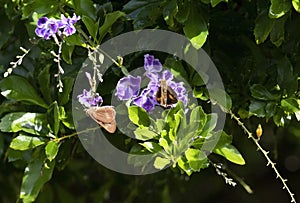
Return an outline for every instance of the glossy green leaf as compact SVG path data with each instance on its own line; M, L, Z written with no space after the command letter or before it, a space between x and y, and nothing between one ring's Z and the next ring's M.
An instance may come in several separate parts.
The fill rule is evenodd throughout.
M299 13L300 13L300 0L292 0L292 4L295 10Z
M270 19L268 16L267 12L262 12L262 13L258 15L256 19L254 31L255 39L256 43L258 44L262 43L266 40L270 33L273 28L275 21L274 19Z
M59 129L60 124L59 115L59 108L57 103L56 101L52 103L47 111L47 116L49 123L49 124L51 128L54 133L55 137L57 137Z
M209 94L210 98L223 108L225 108L227 111L231 109L232 105L232 102L230 96L223 90L219 88L211 88L213 89L209 89Z
M148 127L151 123L148 113L142 108L137 106L131 106L128 108L128 112L130 120L136 125L140 127Z
M40 156L40 157L32 159L25 169L24 175L22 181L20 194L20 198L22 199L24 203L27 203L34 202L44 184L50 180L52 176L53 171L55 164L55 162L53 161L49 163L48 162L44 162L44 156Z
M195 171L200 171L201 168L205 168L206 166L207 160L207 156L201 151L197 149L195 149L189 148L185 153L185 155L192 170Z
M263 85L259 84L255 84L251 86L250 89L252 97L256 98L254 99L263 100L278 100L280 97L280 95L271 94Z
M144 140L148 140L156 137L157 136L159 135L154 132L150 130L148 129L150 128L144 127L141 128L137 128L134 132L136 139L146 141Z
M281 89L286 91L288 95L294 95L298 88L298 82L296 78L297 77L293 70L293 66L289 58L287 57L282 57L278 62L276 65L277 69L277 81L280 88Z
M225 145L225 146L218 148L216 148L212 151L215 153L220 155L224 157L228 160L232 162L240 165L244 165L245 163L245 161L242 156L236 148L232 145Z
M274 116L276 112L277 105L278 104L274 102L270 102L266 105L265 110L266 114L266 118L268 119Z
M190 1L188 0L177 0L178 10L178 11L175 17L178 22L183 24L184 23L187 21L190 13Z
M75 47L74 45L70 46L69 46L65 43L63 43L62 48L62 57L65 62L69 64L72 64L72 55Z
M169 0L165 6L164 5L163 11L163 15L164 19L169 26L173 27L174 25L174 16L177 14L178 10L177 1L175 0L170 0L170 2Z
M285 16L276 20L274 24L273 28L270 34L270 39L272 43L278 47L283 43L284 39L285 29L284 30L286 21L288 18L288 16L286 14Z
M207 115L207 119L205 124L200 134L203 137L205 137L216 127L218 118L217 114L213 113L214 114L209 114Z
M52 141L48 143L45 148L45 153L49 161L53 161L51 160L55 159L56 156L58 152L59 148L59 143Z
M294 98L289 98L285 99L282 99L281 102L282 109L287 112L294 113L298 112L300 109L300 101Z
M126 15L124 14L126 13L124 13L120 11L116 11L112 13L108 13L105 17L104 23L103 24L99 29L99 34L100 36L99 41L101 42L102 40L109 31L114 23L120 18Z
M164 158L160 157L156 157L154 162L154 166L155 168L160 170L163 169L168 166L171 162L169 159Z
M216 7L215 6L222 2L228 2L228 0L210 0L211 2L212 7Z
M141 29L145 28L154 24L159 16L161 16L161 1L157 0L131 0L126 4L124 5L123 10L127 13L129 18L133 19L134 28L137 29Z
M4 132L16 132L23 131L32 134L43 136L51 136L48 129L47 124L48 124L47 119L45 114L33 113L17 112L15 113L11 113L7 114L3 117L2 118L0 124L0 130Z
M55 11L57 11L59 5L59 0L53 0L49 1L28 1L23 5L22 10L22 18L24 19L28 18L33 14L31 13L36 12L40 14L46 15L50 13L55 13Z
M183 29L184 33L191 41L191 42L196 49L200 49L206 41L206 39L208 35L208 24L203 16L202 12L198 11L196 6L193 6L190 12L189 18L188 19L185 23L185 25Z
M179 60L177 60L173 57L168 57L165 61L164 66L169 68L173 74L175 78L179 77L183 77L186 81L188 79L188 75L186 70L184 68L181 61Z
M48 105L52 100L51 94L50 79L51 76L49 70L50 72L50 65L41 70L41 71L38 76L38 80L41 92L43 96L43 98L47 101Z
M88 31L90 36L94 39L96 39L98 31L99 23L99 21L96 22L91 18L87 16L82 16L82 20L86 27Z
M237 164L244 165L245 163L245 161L239 151L232 145L231 146L232 140L232 136L227 134L223 131L218 131L211 136L214 137L218 138L218 142L215 147L213 151L215 153L220 155L224 157L228 160L232 162Z
M69 46L79 46L86 47L86 45L84 41L83 40L80 35L75 33L75 34L72 35L64 38L64 40L67 44Z
M92 0L72 0L74 8L75 8L76 12L77 15L82 16L87 16L93 19L94 20L96 20L96 15L97 17L96 10L95 6Z
M47 141L45 138L38 137L34 137L25 135L20 135L18 136L12 140L10 144L10 148L14 149L15 150L27 150L32 149L43 144Z
M249 110L250 114L254 115L258 117L265 117L266 113L265 111L266 103L264 102L259 101L251 100L250 107L249 105Z
M5 78L0 81L0 85L1 93L4 96L9 99L13 99L17 101L23 101L38 105L42 107L47 108L48 106L45 102L39 95L34 88L29 82L29 81L22 77L14 75Z
M289 0L271 0L271 5L269 11L269 17L272 18L279 18L286 14L291 8L291 1Z
M70 94L71 94L74 82L74 78L68 77L66 77L62 80L63 84L63 92L58 92L58 102L60 106L62 106L68 103L70 99Z

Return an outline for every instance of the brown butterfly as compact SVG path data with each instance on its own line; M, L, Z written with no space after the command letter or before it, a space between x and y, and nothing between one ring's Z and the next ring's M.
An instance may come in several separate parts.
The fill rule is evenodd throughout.
M107 131L110 133L114 133L116 130L116 124L115 117L116 113L113 106L102 106L98 107L90 107L90 108L86 110L86 113L95 121Z
M172 104L176 104L178 102L177 95L173 89L169 86L167 84L166 80L162 79L160 82L160 86L156 94L156 99L157 101L162 107L167 108L171 106Z

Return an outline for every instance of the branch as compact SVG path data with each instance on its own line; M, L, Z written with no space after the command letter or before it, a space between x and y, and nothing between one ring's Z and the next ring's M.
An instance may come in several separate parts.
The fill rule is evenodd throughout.
M253 139L252 140L256 145L259 151L261 151L266 159L267 159L267 166L269 166L270 165L273 170L274 170L276 174L276 178L279 178L281 181L283 185L283 189L286 189L290 196L292 202L296 203L296 201L294 197L294 195L289 188L287 184L287 179L285 179L281 176L276 167L276 163L273 162L268 155L269 152L268 152L262 148L260 144L258 143L259 139L260 138L256 139L243 123L239 120L241 119L239 118L233 114L231 110L227 111L227 113L231 115L231 118L237 121L238 125L240 125L244 131L248 136L249 139Z

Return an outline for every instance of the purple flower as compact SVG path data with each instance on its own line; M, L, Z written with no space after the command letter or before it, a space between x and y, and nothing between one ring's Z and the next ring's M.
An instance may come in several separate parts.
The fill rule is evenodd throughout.
M162 70L162 65L159 60L154 58L154 56L147 54L145 55L144 56L144 68L146 71L146 73L145 73L147 77L151 79L151 78L155 77L156 74Z
M79 103L80 103L87 108L94 106L98 106L98 104L103 102L103 100L101 96L98 93L94 94L93 95L91 91L86 91L88 90L84 89L82 94L81 94L77 96Z
M140 76L136 77L130 75L126 77L124 77L118 81L117 87L117 91L115 95L117 95L120 100L127 100L133 98L131 97L136 97L139 93L141 81L141 77Z
M50 39L51 36L57 33L58 29L58 27L57 20L56 20L52 18L48 19L47 17L43 17L39 19L37 23L37 28L35 30L36 35L40 37L42 37L47 40Z
M74 13L72 18L66 18L62 13L61 16L61 20L58 21L58 27L60 28L64 28L63 33L65 36L69 36L75 33L76 31L76 27L75 29L74 25L79 19L80 21L80 16L76 16L76 14Z
M48 19L47 17L43 17L39 19L37 23L37 27L35 30L36 35L40 37L42 37L47 40L50 39L51 36L56 34L59 30L59 29L63 29L62 34L66 36L69 36L75 33L76 31L76 27L75 29L74 25L79 19L80 21L80 16L76 16L74 13L72 18L66 18L62 13L60 21L52 18Z
M141 95L133 99L133 103L137 106L139 106L143 108L148 112L152 110L155 106L157 104L156 97L155 98L157 89L156 91L153 87L151 88L147 88L142 91Z

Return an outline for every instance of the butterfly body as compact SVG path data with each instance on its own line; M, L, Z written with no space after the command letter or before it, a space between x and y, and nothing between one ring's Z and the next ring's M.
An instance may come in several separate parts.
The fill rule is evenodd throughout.
M162 79L160 82L160 86L156 94L156 99L157 101L162 107L167 108L174 104L176 104L178 101L177 96L174 90L169 86L167 84L166 80Z
M99 107L90 107L90 108L86 110L86 113L95 121L107 131L110 133L114 133L116 130L116 123L115 118L116 114L115 110L113 106L101 106Z

